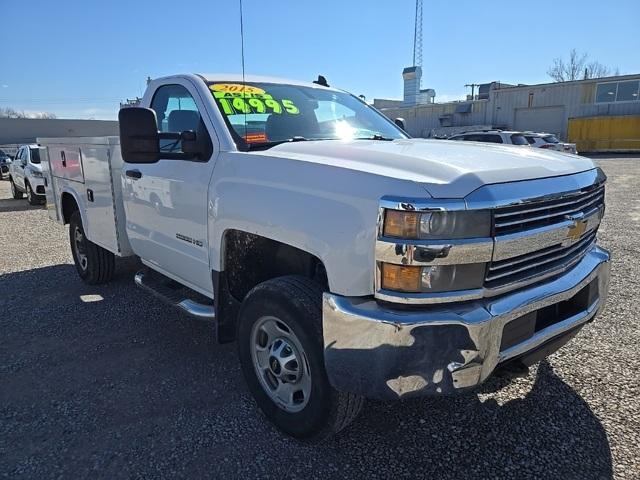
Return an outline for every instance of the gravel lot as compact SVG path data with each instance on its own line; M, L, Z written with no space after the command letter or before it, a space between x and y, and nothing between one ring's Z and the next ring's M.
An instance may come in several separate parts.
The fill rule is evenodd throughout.
M134 478L141 477L312 478L345 477L373 479L406 477L445 478L640 478L640 306L640 157L598 159L609 177L607 212L599 242L614 254L610 299L605 314L584 329L569 345L533 370L528 378L520 379L497 391L499 380L491 380L481 393L448 398L421 399L395 403L368 402L360 419L336 438L312 447L283 437L262 418L243 384L234 345L215 346L210 329L159 304L133 286L134 262L120 262L117 279L107 286L89 287L80 282L72 265L66 229L48 220L45 209L11 199L7 180L0 183L0 478Z

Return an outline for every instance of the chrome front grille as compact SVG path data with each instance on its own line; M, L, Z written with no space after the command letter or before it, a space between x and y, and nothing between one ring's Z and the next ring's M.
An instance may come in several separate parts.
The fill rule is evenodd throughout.
M535 278L558 271L562 271L574 264L594 245L596 237L596 231L591 231L573 245L567 246L559 244L526 254L504 260L490 263L487 273L485 287L490 288L496 288L508 284L522 282L528 279Z
M501 208L494 212L494 232L496 236L511 234L562 222L568 217L588 213L604 204L604 185L595 185L557 198Z
M536 246L535 238L542 239L547 243L530 250L522 250L509 256L495 257L488 265L485 280L485 288L496 293L520 287L560 274L578 262L595 244L597 231L604 207L604 184L596 184L576 191L494 210L494 230L496 242L509 241ZM552 237L555 241L547 242Z

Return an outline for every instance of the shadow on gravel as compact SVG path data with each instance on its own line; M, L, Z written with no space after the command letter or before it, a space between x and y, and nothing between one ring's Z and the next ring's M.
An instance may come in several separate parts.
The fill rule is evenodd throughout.
M233 344L216 346L211 327L189 320L157 302L134 287L132 278L137 262L118 262L117 277L108 285L91 287L79 281L73 265L60 265L0 275L0 442L0 476L36 478L58 477L149 478L153 477L228 478L473 478L612 478L612 459L605 430L584 400L544 362L539 365L533 388L526 382L509 386L512 399L499 405L490 393L500 386L499 380L491 380L479 394L408 400L396 403L368 402L361 416L340 435L317 445L302 444L278 433L258 411L243 382Z
M30 205L26 199L15 199L11 198L9 199L0 199L0 212L15 212L31 210L41 210L46 209L46 205Z
M550 364L545 360L539 364L534 385L523 397L508 401L500 406L493 397L481 403L477 394L466 394L456 397L410 400L394 404L371 402L352 429L347 430L352 434L368 430L376 434L368 439L374 451L368 461L371 472L384 467L385 460L376 455L397 451L400 445L401 456L412 465L405 467L414 474L438 476L439 466L443 468L440 472L447 478L479 478L496 477L533 478L612 478L612 458L606 433L601 423L584 400L554 372ZM499 379L490 379L480 393L496 391L507 382ZM341 461L355 461L347 454L341 453ZM400 428L389 421L389 417L400 420ZM347 440L341 435L339 442Z

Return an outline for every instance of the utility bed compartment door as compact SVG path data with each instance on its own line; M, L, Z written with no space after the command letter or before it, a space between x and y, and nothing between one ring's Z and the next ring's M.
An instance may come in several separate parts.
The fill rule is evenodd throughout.
M76 146L56 145L50 145L48 148L52 176L79 182L84 182L84 173L82 157L80 149Z
M46 150L43 172L47 181L46 192L48 201L51 205L50 217L62 222L62 196L70 195L77 204L80 212L86 237L94 243L120 256L127 256L133 254L126 234L125 215L122 203L122 161L117 137L80 137L76 138L39 138L38 141Z
M110 164L111 151L109 145L98 145L86 144L81 146L81 152L84 166L86 173L83 193L86 209L86 220L85 231L89 239L95 243L115 253L119 251L117 228Z

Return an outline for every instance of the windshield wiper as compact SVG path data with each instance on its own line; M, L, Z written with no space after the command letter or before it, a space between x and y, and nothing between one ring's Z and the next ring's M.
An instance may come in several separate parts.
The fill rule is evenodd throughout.
M358 137L354 139L357 140L367 140L386 141L391 141L395 140L393 138L385 137L379 134L374 134L374 135L367 137Z
M247 150L257 150L266 149L282 144L287 143L307 141L316 141L331 140L335 140L335 138L308 138L301 136L294 136L288 139L275 141L259 142L255 142L247 143Z

